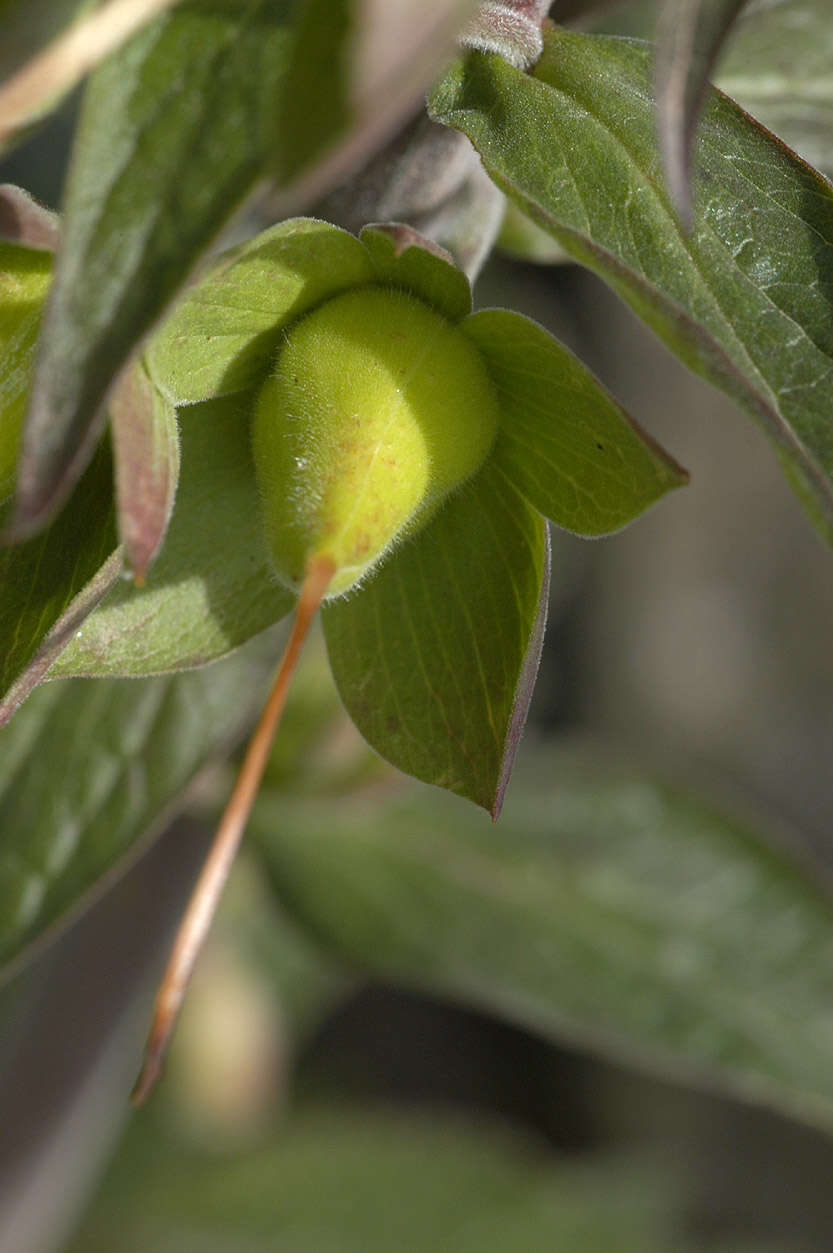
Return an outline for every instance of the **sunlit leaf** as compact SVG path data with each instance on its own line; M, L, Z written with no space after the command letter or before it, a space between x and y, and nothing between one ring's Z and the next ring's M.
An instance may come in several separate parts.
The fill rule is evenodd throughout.
M377 281L387 285L404 287L418 296L453 322L457 322L472 310L471 288L465 276L453 263L451 257L407 226L399 224L368 225L361 233L361 241L370 254Z
M711 94L698 129L694 225L690 235L682 234L664 184L654 130L650 53L644 45L624 40L574 34L553 29L546 33L544 55L531 77L522 75L497 58L475 55L450 70L431 97L434 115L470 135L497 183L574 256L602 276L688 366L723 389L763 425L809 496L829 535L833 535L833 302L826 276L833 260L833 188L723 96Z
M264 378L280 345L282 328L321 301L351 287L373 281L374 271L367 253L355 237L338 228L313 219L289 219L225 254L186 295L149 345L146 363L155 383L177 404L188 404L245 390Z

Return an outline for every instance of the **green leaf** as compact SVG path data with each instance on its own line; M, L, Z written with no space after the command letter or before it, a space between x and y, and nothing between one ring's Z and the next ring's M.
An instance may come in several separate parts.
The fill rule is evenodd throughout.
M596 536L620 529L672 488L686 482L688 477L627 415L577 358L542 328L522 315L504 310L486 310L469 317L461 327L482 352L500 397L501 421L494 456L505 473L533 507L561 527L581 535Z
M711 93L698 133L695 221L691 235L682 234L665 190L655 138L649 49L634 42L551 30L545 33L545 52L532 77L522 75L497 58L473 54L451 69L431 97L435 117L468 133L498 184L576 257L605 279L688 366L721 388L761 422L815 499L829 532L833 534L833 302L826 276L833 258L833 188L724 97Z
M374 224L363 229L360 236L361 241L370 254L378 281L385 285L405 288L456 323L471 312L472 303L471 288L466 276L457 268L449 254L406 225L394 224Z
M833 28L828 0L772 0L766 5L750 5L738 20L734 38L720 67L717 81L720 87L829 178L833 175Z
M158 830L198 769L239 735L262 694L265 673L260 654L247 651L208 671L138 683L81 680L46 685L35 693L13 721L0 731L0 961L7 964L84 900L90 888L151 830Z
M528 757L496 826L453 798L416 790L356 806L291 802L284 796L260 796L250 827L266 853L280 900L341 957L383 978L489 1010L554 1039L567 1040L648 1069L706 1081L827 1128L833 1127L833 906L810 871L761 841L750 829L625 767L607 768L599 759L551 750Z
M299 0L293 42L283 83L280 110L289 123L280 130L277 163L282 180L288 180L320 158L349 125L352 112L349 52L354 21L354 0Z
M691 214L690 179L691 146L698 115L708 87L708 80L720 49L746 0L662 0L659 11L656 62L658 125L660 143L671 193L685 221L689 222Z
M52 258L48 252L12 243L0 242L0 505L13 491L20 446L20 439L32 372L35 348L44 302L51 278Z
M119 529L128 565L138 582L144 582L149 567L163 541L173 508L179 473L179 441L175 409L168 399L152 383L141 363L137 362L121 377L112 394L108 406L114 453Z
M112 461L108 445L103 445L88 468L69 503L49 529L17 547L0 546L0 725L7 720L40 679L123 568L121 551L117 550L112 501Z
M690 1245L675 1243L668 1204L677 1189L655 1167L617 1160L567 1166L542 1153L540 1144L488 1122L471 1122L438 1114L422 1117L347 1108L338 1110L308 1108L290 1119L279 1139L235 1158L196 1154L164 1129L137 1121L121 1150L101 1195L69 1250L78 1253L117 1247L121 1253L184 1249L215 1253L234 1248L253 1253L451 1253L602 1253L666 1253L671 1247L689 1253Z
M294 605L294 597L276 581L264 541L250 448L249 417L251 397L232 397L187 407L180 414L182 466L175 507L163 548L141 589L123 580L115 586L54 666L49 675L146 675L199 665L223 655L282 618Z
M218 0L211 4L184 2L145 28L94 73L87 89L73 153L66 197L63 241L45 321L19 480L17 524L20 533L34 528L59 504L87 459L101 424L102 404L109 386L135 346L174 297L192 267L264 173L275 142L277 102L285 64L290 0Z
M225 254L202 280L192 287L150 343L147 354L148 370L159 387L177 404L188 404L243 390L262 380L273 361L284 326L326 299L352 287L374 281L375 274L366 251L355 237L330 224L310 219L289 219Z
M333 600L323 607L322 618L333 675L350 716L370 744L397 767L418 778L463 795L497 815L500 809L528 707L542 643L548 585L549 555L545 526L490 459L482 471L447 502L429 526L396 549L355 595Z

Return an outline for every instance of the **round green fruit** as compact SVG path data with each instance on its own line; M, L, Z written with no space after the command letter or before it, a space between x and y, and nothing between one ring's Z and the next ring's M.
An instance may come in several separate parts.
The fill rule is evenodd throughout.
M363 287L332 298L289 328L272 374L257 393L253 429L253 451L268 543L279 578L299 590L311 559L329 557L336 569L327 595L342 594L372 568L397 540L424 525L446 497L480 467L494 442L498 418L498 399L479 352L464 334L434 310L404 291Z

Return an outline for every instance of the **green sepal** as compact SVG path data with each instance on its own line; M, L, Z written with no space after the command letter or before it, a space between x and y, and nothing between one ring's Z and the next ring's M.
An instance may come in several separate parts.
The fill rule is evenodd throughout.
M460 327L479 347L500 397L501 421L493 455L508 477L534 508L562 527L579 535L598 536L621 529L669 490L687 482L688 475L640 429L579 360L544 329L521 314L503 310L487 310L471 315Z
M174 503L178 483L180 463L179 434L174 406L149 377L141 361L137 360L129 367L114 389L108 407L114 454L118 524L127 564L136 579L142 581L164 540Z
M542 641L549 565L546 525L490 459L479 474L454 495L423 531L401 544L356 593L325 604L321 615L333 674L344 704L362 734L379 753L403 771L471 799L497 816L526 714Z
M145 358L151 377L175 404L190 404L244 390L260 381L272 362L284 327L328 298L353 287L373 282L375 274L367 253L355 237L337 227L314 219L289 219L225 254L185 296L151 342Z
M228 397L184 409L180 415L182 466L175 507L163 549L142 587L121 580L84 624L49 675L149 675L200 665L222 656L285 616L294 604L294 596L276 581L265 545L253 470L247 418L253 398L248 395Z
M369 253L378 281L383 285L404 288L455 324L472 311L472 296L469 281L447 252L406 225L393 224L371 224L361 231L360 240Z

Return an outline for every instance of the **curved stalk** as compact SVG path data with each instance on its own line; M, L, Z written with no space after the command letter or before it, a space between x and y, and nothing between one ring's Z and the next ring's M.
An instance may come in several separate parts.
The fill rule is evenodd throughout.
M274 737L284 709L291 679L311 624L335 572L334 562L328 557L318 557L310 562L297 606L294 623L267 702L250 742L233 791L221 819L213 842L179 927L156 998L141 1071L130 1095L135 1106L143 1103L158 1080L167 1048L195 963L204 943L255 801Z

